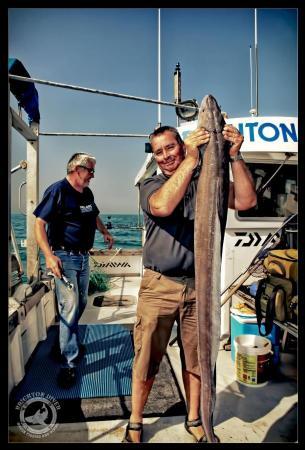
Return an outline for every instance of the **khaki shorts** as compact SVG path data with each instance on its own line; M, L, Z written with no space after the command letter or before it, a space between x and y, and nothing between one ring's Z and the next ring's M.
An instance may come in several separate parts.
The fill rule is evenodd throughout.
M139 379L145 381L158 373L160 363L167 347L175 320L178 324L177 331L177 341L180 348L180 356L183 369L200 376L197 349L197 326L196 311L195 282L194 278L180 277L168 277L149 269L145 269L139 292L136 322L134 328L134 338L135 356L133 366L133 373Z

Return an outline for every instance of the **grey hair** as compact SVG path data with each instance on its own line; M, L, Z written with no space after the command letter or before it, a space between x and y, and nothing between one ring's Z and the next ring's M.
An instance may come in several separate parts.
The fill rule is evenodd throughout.
M88 162L96 163L96 158L93 156L89 154L85 153L76 153L72 155L67 164L67 174L68 174L74 171L77 166L86 166Z

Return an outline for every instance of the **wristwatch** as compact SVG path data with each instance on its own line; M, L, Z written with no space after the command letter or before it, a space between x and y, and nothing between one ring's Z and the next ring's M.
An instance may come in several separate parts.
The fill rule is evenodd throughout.
M229 157L231 163L232 163L239 160L243 160L243 157L239 151L238 152L236 155L232 156L230 156L230 159Z

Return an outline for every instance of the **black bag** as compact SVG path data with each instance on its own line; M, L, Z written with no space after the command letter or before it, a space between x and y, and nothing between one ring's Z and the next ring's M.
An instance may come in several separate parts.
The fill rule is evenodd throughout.
M272 330L274 318L275 319L282 322L289 318L289 307L293 289L293 284L290 280L283 278L270 275L268 277L261 280L260 279L255 297L255 306L258 326L260 335L263 336L267 336ZM261 324L263 316L263 312L265 317L265 333L264 335L261 329Z

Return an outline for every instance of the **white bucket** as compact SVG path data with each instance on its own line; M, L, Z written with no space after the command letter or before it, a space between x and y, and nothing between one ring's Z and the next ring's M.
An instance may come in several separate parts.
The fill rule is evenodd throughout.
M267 384L270 374L271 361L270 357L272 354L271 345L271 341L264 337L248 334L235 336L234 342L235 350L235 372L237 381L242 384L253 387L263 386Z

